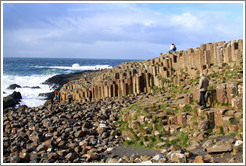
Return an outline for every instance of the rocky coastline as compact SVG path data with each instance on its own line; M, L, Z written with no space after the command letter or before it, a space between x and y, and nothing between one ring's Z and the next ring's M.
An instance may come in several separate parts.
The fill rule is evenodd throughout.
M212 43L203 45L195 51L190 49L186 52L178 52L174 55L163 55L152 60L124 63L114 68L101 71L76 73L69 75L57 75L44 83L59 89L62 94L62 101L51 104L49 99L43 106L37 107L20 106L16 108L6 108L3 117L3 163L143 163L147 164L154 163L243 163L243 109L242 105L243 91L243 70L241 40L237 41ZM203 72L211 79L207 97L209 108L203 109L197 105L197 87L198 77L199 72ZM69 105L66 96L69 91L73 94L73 103ZM93 93L92 103L88 101L88 89L92 89ZM194 57L196 52L200 62L194 63L190 56ZM183 57L191 59L184 62ZM179 67L176 62L180 62ZM196 69L193 64L197 65Z

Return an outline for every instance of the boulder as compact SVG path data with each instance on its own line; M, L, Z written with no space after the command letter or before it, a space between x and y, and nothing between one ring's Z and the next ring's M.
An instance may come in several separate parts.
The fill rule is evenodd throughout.
M10 96L6 96L8 97L3 97L3 107L4 109L9 107L13 107L17 105L15 104L19 104L19 102L17 100Z
M10 89L13 90L17 88L21 88L21 86L17 84L12 84L6 89Z
M163 161L167 161L166 155L165 157L164 155L160 153L161 154L158 154L151 159L154 160L156 162Z
M40 87L38 86L34 86L29 88L33 89L40 89Z
M171 162L182 163L186 163L187 162L186 155L179 152L169 152L167 156Z
M232 151L232 147L233 148L231 143L226 141L222 141L218 142L214 145L210 146L212 147L207 147L207 151L209 154L214 153L219 153L228 152Z
M204 163L203 158L202 156L197 156L194 161L194 163Z
M11 97L17 100L17 101L21 101L19 100L22 99L21 93L19 92L14 91L11 95L8 95Z

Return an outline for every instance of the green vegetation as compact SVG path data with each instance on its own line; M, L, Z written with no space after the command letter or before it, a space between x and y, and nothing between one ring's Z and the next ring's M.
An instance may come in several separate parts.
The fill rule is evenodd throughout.
M198 116L198 106L195 106L197 101L192 100L190 104L180 106L179 101L182 101L184 94L192 94L193 86L199 84L200 76L191 76L186 72L190 71L186 68L179 73L179 80L175 78L176 72L174 76L169 78L165 78L159 74L157 76L163 83L163 87L159 87L154 84L152 88L154 94L158 94L158 98L153 98L154 102L150 102L140 101L124 109L119 117L118 126L120 131L129 134L130 139L125 139L123 144L143 148L151 148L158 149L171 146L172 145L178 145L182 148L188 147L189 135L190 134L197 132L198 124L199 120L207 118L207 113L203 111L202 115ZM212 94L211 96L216 93L216 88L217 84L227 82L237 82L239 78L239 70L243 70L243 66L235 67L237 66L232 67L228 65L224 67L218 67L209 75L205 75L212 81L208 88L208 93ZM192 116L191 122L179 125L174 121L177 121L176 116L180 112L184 112ZM215 101L209 104L213 107L225 108L230 110L232 109L231 104L223 103L219 103ZM229 125L235 124L239 124L239 119L233 118L229 120ZM220 134L225 135L222 125L216 128ZM173 123L183 130L175 129L170 129ZM228 135L240 137L239 131L232 133ZM208 134L212 134L217 130L207 129ZM185 79L191 79L185 84L183 83ZM125 121L121 120L123 116L127 116L125 119ZM164 102L171 100L171 104ZM168 139L173 136L177 139ZM179 85L176 81L181 82Z

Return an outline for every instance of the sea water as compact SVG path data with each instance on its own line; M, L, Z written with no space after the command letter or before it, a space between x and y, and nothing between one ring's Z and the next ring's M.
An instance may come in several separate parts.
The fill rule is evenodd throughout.
M81 59L59 58L25 58L3 57L3 74L2 81L3 85L2 90L5 93L1 95L4 97L16 91L20 92L23 98L20 103L22 105L26 105L30 107L39 106L45 103L45 97L38 96L41 93L46 93L51 92L55 89L51 89L48 85L42 84L44 82L48 79L56 75L61 74L67 74L81 71L90 70L94 70L111 68L118 65L123 62L130 61L133 60L111 59ZM21 86L21 88L16 88L15 90L11 90L7 89L10 84L17 84ZM31 88L32 87L38 86L41 88L35 89Z

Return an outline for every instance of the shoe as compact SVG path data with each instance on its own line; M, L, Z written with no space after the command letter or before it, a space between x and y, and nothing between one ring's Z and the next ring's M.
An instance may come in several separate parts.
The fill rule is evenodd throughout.
M198 102L197 105L201 106L200 102L199 104Z
M206 109L206 107L201 107L201 110Z

